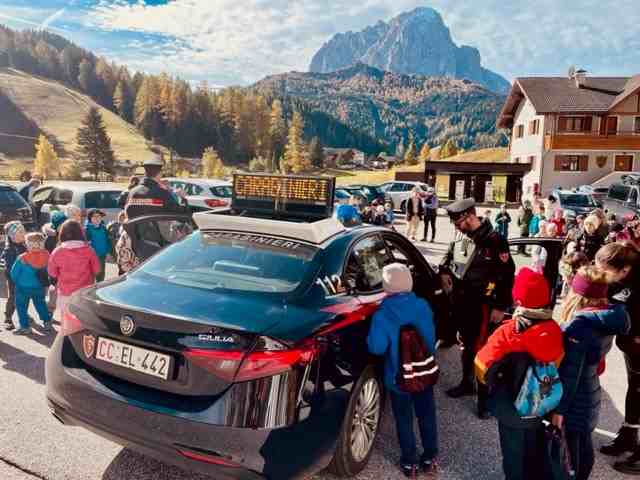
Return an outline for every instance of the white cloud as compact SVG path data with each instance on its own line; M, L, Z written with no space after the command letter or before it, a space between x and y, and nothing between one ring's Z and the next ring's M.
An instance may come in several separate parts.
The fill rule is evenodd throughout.
M167 69L184 77L209 79L219 84L250 83L268 74L296 70L306 70L314 53L333 33L360 29L426 3L414 0L244 0L174 0L162 5L148 5L143 1L131 4L123 0L112 2L101 0L84 19L85 25L108 31L140 32L160 36L161 51L151 46L126 51L120 50L117 55L121 60L135 63L133 67L155 71ZM430 4L440 12L458 44L468 44L480 49L484 65L508 77L535 74L563 74L571 62L599 74L628 74L640 69L640 40L637 35L640 13L636 0L599 1L595 0L575 0L569 3L552 0L520 1L487 0L483 2L462 2L451 0L435 0Z

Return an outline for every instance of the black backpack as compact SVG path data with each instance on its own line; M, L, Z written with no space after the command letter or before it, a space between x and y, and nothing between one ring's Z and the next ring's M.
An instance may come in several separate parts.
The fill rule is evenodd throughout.
M434 356L427 347L419 332L412 326L404 326L400 328L399 339L399 369L396 380L396 384L401 391L408 393L417 393L423 391L427 388L436 384L439 376L439 369Z

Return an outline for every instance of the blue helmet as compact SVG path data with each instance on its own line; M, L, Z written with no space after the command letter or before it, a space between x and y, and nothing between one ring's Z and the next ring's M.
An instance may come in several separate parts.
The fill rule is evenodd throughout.
M362 224L362 220L358 211L354 206L350 205L339 205L335 211L335 215L336 219L342 223L346 227L350 227L357 226Z

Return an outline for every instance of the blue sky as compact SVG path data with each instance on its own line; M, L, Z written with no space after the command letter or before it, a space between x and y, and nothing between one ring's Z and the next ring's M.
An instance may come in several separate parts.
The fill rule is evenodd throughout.
M211 85L249 84L267 75L294 70L306 71L313 55L334 33L359 29L420 6L431 6L441 13L456 43L472 45L479 48L484 65L511 80L516 76L537 75L564 75L569 65L575 64L596 75L628 75L640 73L640 8L637 0L538 0L534 1L474 0L436 0L429 2L409 0L39 0L0 0L0 22L15 28L48 28L99 54L137 69L153 72L166 71L192 81L207 79Z

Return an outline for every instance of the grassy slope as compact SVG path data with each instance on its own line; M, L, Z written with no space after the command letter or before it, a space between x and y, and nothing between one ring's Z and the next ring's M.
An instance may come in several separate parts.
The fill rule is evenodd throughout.
M136 162L144 158L150 151L143 136L137 132L135 128L108 110L100 107L88 97L53 81L36 77L11 69L0 69L0 88L15 105L44 132L54 136L64 150L64 156L68 157L73 154L75 147L75 136L82 119L91 106L98 106L101 111L114 150L118 159ZM25 151L23 157L13 159L31 163L34 154ZM0 153L3 145L0 141Z

